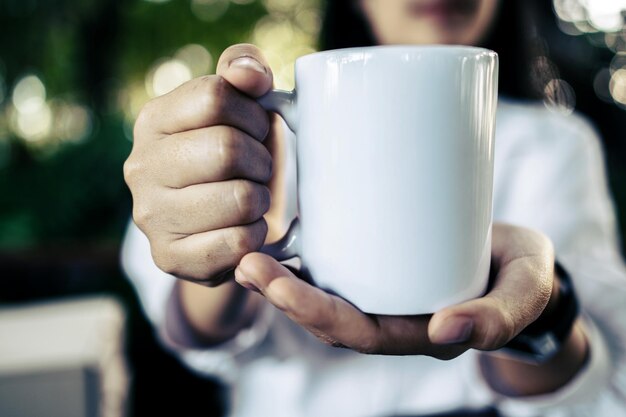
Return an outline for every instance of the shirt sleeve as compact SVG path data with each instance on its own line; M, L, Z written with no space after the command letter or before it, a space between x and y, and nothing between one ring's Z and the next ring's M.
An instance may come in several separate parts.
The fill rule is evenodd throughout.
M207 348L198 343L190 329L182 311L177 292L176 278L160 270L152 260L149 241L143 233L131 222L128 227L122 247L121 258L122 267L135 288L144 312L156 331L162 344L177 356L187 366L195 372L220 378L226 382L233 382L236 378L240 363L254 356L253 352L265 339L274 317L274 309L265 303L251 326L241 331L233 338L221 344Z
M571 116L564 122L545 124L528 139L528 143L504 159L507 166L499 167L501 172L496 188L501 209L496 220L538 229L547 234L553 241L557 258L572 275L576 292L580 300L590 348L589 361L568 384L552 394L522 398L505 398L492 392L504 416L626 416L626 272L619 250L614 209L609 195L602 152L597 134L585 120L577 116Z

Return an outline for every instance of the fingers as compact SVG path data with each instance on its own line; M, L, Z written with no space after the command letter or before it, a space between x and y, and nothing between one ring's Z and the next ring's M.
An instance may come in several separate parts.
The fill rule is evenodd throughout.
M554 257L550 241L539 233L525 229L502 226L494 226L493 251L493 266L497 271L493 289L486 296L444 309L434 315L428 329L430 339L435 343L445 344L454 343L464 343L479 350L492 350L500 348L536 319L541 314L549 299L552 290Z
M259 253L252 253L245 256L235 271L235 277L238 283L249 289L261 292L267 300L285 313L289 318L309 331L325 343L338 347L347 347L362 353L396 355L419 354L433 356L442 359L449 359L457 356L467 350L467 346L435 346L429 341L427 331L429 316L378 316L365 314L343 299L312 286L297 277L285 267L269 256Z
M151 142L150 138L161 138L176 133L217 125L226 125L235 127L247 133L258 140L263 140L269 131L269 118L267 113L258 103L235 88L220 75L210 75L188 81L168 94L159 97L146 104L139 114L135 124L134 133L135 143Z
M270 179L272 172L272 157L265 146L247 134L235 128L227 126L214 126L206 128L175 134L166 140L157 142L152 146L158 148L153 154L155 159L152 164L160 168L155 174L161 181L163 185L174 188L181 188L191 185L240 178L265 183Z
M497 272L493 288L486 296L444 309L431 316L376 316L364 314L345 300L314 287L301 280L271 257L258 253L252 253L243 257L235 272L236 280L246 288L257 290L295 322L307 329L323 341L334 346L345 346L364 353L395 354L421 354L443 359L454 358L470 348L493 350L501 347L539 316L545 307L552 291L553 273L553 257L551 244L547 238L536 232L514 227L494 227L493 252L493 267Z
M151 239L152 256L157 266L165 272L180 278L210 286L221 284L220 274L235 267L246 254L260 249L264 242L267 231L267 226L264 220L260 219L254 223L190 235L173 241L158 239Z
M308 330L326 343L336 346L345 346L361 352L373 353L378 350L379 334L379 328L375 319L364 314L343 299L327 293L320 289L310 285L298 278L285 267L269 256L258 253L252 253L245 256L235 271L236 280L245 287L259 290L270 302L285 313L288 317Z
M254 99L264 94L271 88L273 80L272 72L258 48L249 44L240 44L229 47L222 53L217 66L217 74L197 78L185 83L171 92L149 102L142 110L136 120L134 133L135 143L154 137L162 137L176 133L217 125L229 125L242 130L258 140L263 140L269 131L269 119L267 113Z
M461 344L455 344L439 345L433 344L429 337L428 330L431 315L421 315L417 316L378 316L377 318L381 331L379 337L379 347L380 353L395 355L425 355L444 360L455 358L467 350L468 346Z
M161 269L180 278L211 284L225 271L234 267L246 253L260 249L268 229L262 215L270 208L269 190L263 184L270 180L272 172L272 159L268 150L260 143L268 135L270 124L268 113L253 99L265 93L272 86L272 73L258 50L250 45L236 45L223 52L218 65L218 74L194 79L145 105L135 123L133 149L124 166L124 176L133 196L133 219L149 239L154 260Z
M257 220L268 210L270 201L268 189L256 182L265 183L271 175L271 156L264 146L242 132L229 127L212 127L181 134L176 140L156 142L151 148L152 152L134 153L125 163L125 178L132 192L134 201L134 218L139 227L150 237L152 229L179 235L206 231L241 224L247 224ZM253 181L239 179L227 181L231 178L248 178Z
M165 190L160 203L160 209L164 215L158 221L162 222L158 228L172 234L185 235L199 233L239 225L251 223L260 219L268 210L270 206L270 192L266 186L251 181L241 180L233 180L194 185L180 189ZM213 208L219 207L219 211Z
M223 52L218 61L216 72L241 92L251 97L259 97L266 93L272 86L273 76L269 66L259 49L255 46L250 44L238 44L228 48Z

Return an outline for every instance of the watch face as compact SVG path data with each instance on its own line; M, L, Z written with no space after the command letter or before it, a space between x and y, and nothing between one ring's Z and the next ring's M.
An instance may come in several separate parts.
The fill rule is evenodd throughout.
M543 362L553 357L558 351L560 347L560 343L556 337L552 332L547 332L542 335L536 336L532 336L521 334L516 340L519 344L519 350L517 346L510 348L533 358L534 361Z
M538 353L543 356L552 356L560 349L560 344L558 340L553 333L549 332L540 337L536 339L532 340L533 348Z

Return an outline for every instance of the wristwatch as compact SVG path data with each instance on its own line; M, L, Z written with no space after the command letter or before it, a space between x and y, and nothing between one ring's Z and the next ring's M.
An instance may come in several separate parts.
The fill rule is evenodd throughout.
M570 334L579 312L579 305L570 275L560 264L555 262L555 271L560 283L556 304L550 314L541 316L500 349L504 353L523 361L540 364L549 360L557 353Z

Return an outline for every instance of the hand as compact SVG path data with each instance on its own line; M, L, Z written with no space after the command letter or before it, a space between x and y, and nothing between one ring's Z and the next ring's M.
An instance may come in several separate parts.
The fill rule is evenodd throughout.
M538 232L507 225L493 225L492 261L493 283L491 290L485 296L443 309L432 315L406 316L389 316L365 314L343 299L325 292L306 283L272 258L264 254L254 253L245 256L235 271L236 281L245 287L257 291L294 321L329 345L349 348L364 353L398 355L427 355L442 359L451 359L469 349L492 350L500 348L538 317L547 305L552 293L554 256L550 240Z
M268 227L263 217L270 205L270 193L266 184L272 175L272 158L267 148L262 144L270 128L268 114L254 99L269 90L272 84L272 73L258 50L253 45L235 45L224 51L219 60L216 75L205 76L189 81L173 91L146 104L135 123L133 149L124 166L124 176L133 196L133 219L149 239L154 260L159 268L178 277L210 286L221 284L225 271L232 270L247 253L257 250L263 245Z

